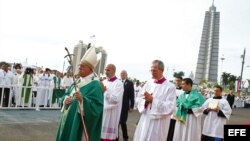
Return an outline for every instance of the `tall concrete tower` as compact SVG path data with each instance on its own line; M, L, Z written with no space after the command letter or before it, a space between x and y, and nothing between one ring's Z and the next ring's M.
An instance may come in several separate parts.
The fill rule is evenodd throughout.
M104 51L103 47L99 47L95 49L97 50L95 51L99 54L100 52L101 56L101 57L95 69L96 75L97 73L100 77L100 74L104 74L104 70L106 65L107 59L107 54L105 50Z
M74 51L73 54L74 54L73 58L73 62L74 74L77 74L79 70L77 69L80 67L78 67L80 63L80 61L86 52L88 47L88 44L84 44L83 41L80 40L78 44L74 47ZM97 55L99 53L101 53L101 56L99 61L94 71L95 71L96 74L100 76L100 74L103 74L107 59L107 54L105 50L101 47L96 48L95 46L96 51Z
M199 52L196 70L195 77L195 83L200 83L201 80L206 80L210 82L217 82L218 71L219 49L219 35L220 17L220 13L216 12L216 8L214 5L214 1L209 9L209 11L206 11L205 16L202 34Z
M87 44L84 44L82 40L81 39L77 45L75 45L73 53L74 54L73 58L72 62L73 61L74 74L77 74L79 70L78 70L80 62L81 59L87 50Z

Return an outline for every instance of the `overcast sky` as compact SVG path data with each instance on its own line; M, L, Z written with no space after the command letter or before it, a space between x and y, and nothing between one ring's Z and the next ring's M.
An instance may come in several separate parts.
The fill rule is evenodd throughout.
M152 60L157 59L163 60L166 67L165 74L170 80L174 71L184 71L187 78L192 70L195 75L197 60L205 12L212 4L212 0L81 0L77 1L73 0L0 0L0 61L15 62L23 62L27 59L29 64L47 67L54 69L62 70L65 53L64 47L68 47L71 52L73 52L73 47L81 40L87 44L90 40L90 36L94 34L96 36L93 42L96 46L102 46L108 53L108 63L114 63L117 67L117 71L118 77L121 69L126 69L130 77L135 77L145 81L151 77L149 71ZM245 67L250 65L250 0L215 0L215 5L220 13L220 30L219 53L220 59L224 54L225 60L222 66L220 60L218 73L225 71L236 75L240 75L242 59L240 57L246 47L246 60L243 78L250 78L250 68Z

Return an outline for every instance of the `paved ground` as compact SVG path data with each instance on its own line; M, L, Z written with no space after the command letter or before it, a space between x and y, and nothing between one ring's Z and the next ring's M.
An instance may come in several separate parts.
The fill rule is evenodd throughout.
M0 110L0 141L54 141L58 125L58 122L60 118L60 110L43 110L39 111L31 110ZM239 108L237 109L233 109L233 114L227 124L243 124L250 121L250 109ZM135 111L129 114L128 123L128 129L130 140L132 140L136 124L139 118L139 114Z

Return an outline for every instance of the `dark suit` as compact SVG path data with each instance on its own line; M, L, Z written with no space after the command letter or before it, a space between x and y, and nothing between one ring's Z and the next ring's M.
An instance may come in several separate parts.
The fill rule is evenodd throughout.
M231 108L234 108L231 106L233 106L235 98L235 95L229 94L227 96L227 100Z
M120 123L123 135L124 140L125 139L128 139L127 127L126 123L128 116L128 112L130 108L133 109L134 105L134 86L132 81L126 79L123 83L124 85L124 89L123 98L121 114L120 119Z

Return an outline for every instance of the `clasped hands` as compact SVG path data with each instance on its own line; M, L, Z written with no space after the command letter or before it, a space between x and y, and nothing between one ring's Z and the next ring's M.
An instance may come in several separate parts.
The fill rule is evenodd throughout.
M153 99L153 98L152 94L151 94L147 92L144 93L144 98L146 102L151 103L152 103Z
M77 101L78 100L81 104L83 101L83 99L81 93L77 91L77 93L76 91L73 95ZM73 99L73 97L71 96L69 97L67 97L65 101L66 106L67 105L70 105L72 103Z

